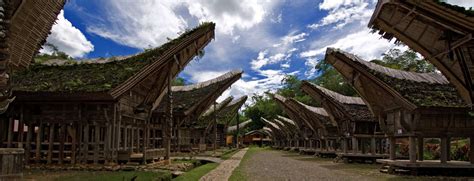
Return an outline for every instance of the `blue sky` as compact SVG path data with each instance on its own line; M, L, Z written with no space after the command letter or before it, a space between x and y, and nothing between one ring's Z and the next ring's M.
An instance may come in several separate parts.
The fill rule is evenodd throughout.
M307 80L316 76L315 64L324 57L325 47L337 47L356 54L367 60L378 58L382 53L396 46L386 40L382 39L376 34L371 34L367 25L377 1L371 0L282 0L278 1L262 0L103 0L86 1L80 0L69 0L52 29L52 32L47 41L77 59L84 59L135 54L146 48L159 46L171 38L177 37L180 33L197 25L203 21L212 21L216 23L216 38L205 49L205 56L201 59L191 62L180 75L191 83L201 82L218 76L230 70L241 69L245 72L243 78L234 84L220 99L230 95L237 96L259 94L267 90L274 90L279 87L284 76L290 74ZM472 7L474 3L469 0L456 0L449 3ZM46 53L51 52L46 48L40 51Z

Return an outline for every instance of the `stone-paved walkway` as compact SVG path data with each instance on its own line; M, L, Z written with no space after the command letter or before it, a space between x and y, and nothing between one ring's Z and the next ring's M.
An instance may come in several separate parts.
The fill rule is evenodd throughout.
M230 158L220 163L218 167L207 174L200 179L202 181L223 181L228 180L230 176L231 176L233 171L240 163L242 159L246 152L247 152L248 148L245 148L236 153Z

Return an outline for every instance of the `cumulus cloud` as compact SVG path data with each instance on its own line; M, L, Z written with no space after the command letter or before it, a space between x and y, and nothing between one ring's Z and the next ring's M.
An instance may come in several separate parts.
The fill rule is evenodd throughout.
M94 50L94 46L84 35L80 30L73 26L71 22L64 17L64 11L62 10L58 16L58 18L52 28L51 33L47 38L47 43L55 45L58 49L60 51L64 52L69 55L75 58L79 58ZM51 47L47 46L43 46L39 53L51 54L53 51Z
M366 20L372 15L373 9L369 7L369 2L361 0L325 0L319 4L319 9L328 11L330 12L317 23L311 24L307 26L312 29L316 29L320 27L330 25L334 25L333 29L339 29L345 26L350 23L357 22L361 20Z

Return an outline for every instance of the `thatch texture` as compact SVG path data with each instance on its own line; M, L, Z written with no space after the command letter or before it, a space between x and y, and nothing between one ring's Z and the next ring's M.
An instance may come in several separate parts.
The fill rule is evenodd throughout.
M358 66L353 70L364 70L385 84L383 87L389 87L393 90L418 107L466 107L467 105L462 99L452 84L450 84L444 76L438 73L420 73L410 72L388 68L364 60L352 54L336 49L328 48L326 57L333 57L338 60L345 61L347 65ZM331 60L327 62L334 63Z
M338 111L343 114L339 114L335 112L329 113L335 116L343 116L336 119L357 121L372 122L376 120L371 113L366 105L360 97L352 97L343 95L325 88L303 80L302 89L313 98L323 103L326 107L323 106L326 111Z
M239 129L242 129L249 125L251 125L249 124L253 121L250 119L249 120L239 123ZM232 125L234 126L229 126L227 129L228 134L233 132L237 131L237 125Z
M203 82L191 85L183 86L172 86L173 104L173 112L176 114L186 115L194 111L191 109L196 109L200 108L201 111L195 113L195 115L199 116L212 105L219 96L231 85L241 77L242 71L232 71L222 75L216 78ZM165 97L159 107L154 112L165 112L168 105L168 97Z
M15 91L42 92L104 92L115 88L135 76L141 71L148 69L152 66L159 66L166 69L165 63L174 62L172 55L191 43L196 40L198 34L206 33L214 30L215 23L204 23L199 26L189 31L157 48L147 51L141 53L122 60L111 60L105 63L77 63L69 65L58 66L37 64L32 66L27 70L15 73L12 77Z
M379 1L372 17L369 23L369 27L386 39L390 39L395 38L421 54L441 71L457 89L462 97L468 104L472 104L474 92L474 65L472 61L474 54L474 40L472 32L474 32L474 18L472 10L465 10L464 8L452 5L436 0L425 1L413 0L392 0L390 1Z
M32 61L34 56L44 43L58 15L65 4L65 0L58 0L45 2L41 1L21 0L2 0L1 5L2 9L1 13L0 30L0 59L6 59L10 68L17 69L27 68Z
M306 122L310 123L315 131L319 128L331 130L333 129L337 129L337 123L331 121L329 115L324 108L320 107L313 107L302 103L294 99L289 99L288 103L290 107L291 106L296 108L295 109L300 111L300 114L302 118L306 120Z

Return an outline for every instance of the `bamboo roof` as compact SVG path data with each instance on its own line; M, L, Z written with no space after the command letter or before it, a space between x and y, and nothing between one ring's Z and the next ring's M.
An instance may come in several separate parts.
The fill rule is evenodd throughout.
M241 98L235 99L232 98L228 103L224 104L222 104L226 102L224 101L216 105L215 111L214 112L214 107L212 106L199 118L199 121L198 126L203 126L207 125L207 127L211 126L211 125L214 121L216 118L218 123L223 124L227 127L231 120L236 118L238 111L245 102L247 98L247 96L242 96Z
M355 71L370 77L376 84L383 84L382 86L395 97L400 99L404 99L412 104L417 107L466 107L467 105L462 99L452 84L450 84L444 76L438 73L420 73L410 72L388 68L377 64L362 60L362 59L354 55L338 49L328 48L326 55L326 59L330 63L339 71L348 71L353 72ZM352 67L352 69L344 68L344 66ZM347 72L342 75L350 75Z
M302 86L302 90L312 97L314 99L321 102L323 107L334 121L338 123L349 120L352 121L356 121L372 122L376 121L366 105L360 97L352 97L343 95L320 86L314 84L307 81L303 81Z
M94 92L108 93L115 98L120 96L144 81L145 79L155 84L147 89L154 89L158 94L151 97L147 101L153 103L155 108L159 102L157 99L161 96L165 89L168 76L175 77L199 51L207 45L214 36L215 23L204 23L199 26L166 43L161 46L121 60L115 60L111 58L104 63L74 63L70 65L60 65L62 66L36 64L31 66L29 70L19 71L12 75L13 85L14 91L33 92L63 92L67 93Z
M429 1L409 0L382 0L378 2L368 26L383 37L389 40L395 38L421 54L429 61L437 67L457 89L462 97L468 104L472 104L474 87L473 85L474 75L474 65L472 61L474 54L474 38L472 32L474 32L474 11L465 9L461 7L434 0Z
M261 120L267 125L269 129L271 129L274 134L279 136L279 138L287 138L288 136L286 132L282 130L279 126L272 122L262 117L261 116Z
M222 93L236 81L241 78L242 71L236 70L237 71L232 71L210 80L190 85L182 86L172 86L173 104L173 113L181 115L194 115L196 118L209 108ZM168 106L168 97L166 96L158 107L154 112L165 112Z
M253 121L250 119L249 120L239 123L239 128L242 129L249 125L251 125L249 124ZM230 132L238 131L237 130L237 125L232 125L234 126L229 126L227 129L228 134Z
M0 31L2 35L0 37L1 51L0 61L7 60L9 68L18 69L22 69L28 67L33 60L34 55L36 54L46 40L55 21L58 15L65 4L65 0L58 0L45 2L41 1L21 0L13 0L8 1L6 0L1 2L0 9L1 16L0 19Z
M288 99L288 103L290 107L291 106L295 108L295 110L299 110L301 117L306 120L306 122L310 123L314 129L313 131L317 131L319 129L317 128L325 129L331 132L333 128L337 130L337 123L332 121L329 116L329 115L324 108L320 107L313 107L302 103L294 99Z

